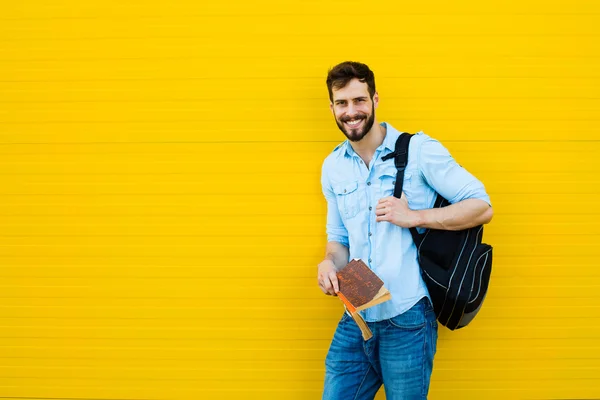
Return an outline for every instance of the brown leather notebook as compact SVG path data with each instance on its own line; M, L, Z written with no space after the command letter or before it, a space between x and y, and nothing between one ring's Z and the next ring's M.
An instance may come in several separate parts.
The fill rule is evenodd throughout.
M368 340L372 337L372 333L363 318L358 312L391 299L391 295L384 285L383 281L360 259L353 259L343 268L337 272L339 287L338 297L340 298L361 330L364 340Z

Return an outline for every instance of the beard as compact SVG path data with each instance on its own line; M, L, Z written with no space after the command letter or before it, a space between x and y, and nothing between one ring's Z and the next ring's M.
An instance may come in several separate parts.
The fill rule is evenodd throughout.
M357 142L363 139L366 135L371 129L374 123L375 112L373 104L371 115L369 117L367 114L361 113L357 114L354 118L349 117L345 117L339 120L336 118L336 123L338 127L351 142ZM365 121L362 128L348 128L344 123L352 119L361 119Z

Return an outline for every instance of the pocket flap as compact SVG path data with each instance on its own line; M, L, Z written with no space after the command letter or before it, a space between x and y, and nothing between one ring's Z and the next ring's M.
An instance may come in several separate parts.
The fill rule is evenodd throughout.
M354 192L358 187L358 182L356 181L346 181L348 182L333 183L332 186L334 193L338 195L345 195Z
M386 165L382 170L379 178L381 179L389 177L394 177L394 179L397 175L397 169L392 165Z

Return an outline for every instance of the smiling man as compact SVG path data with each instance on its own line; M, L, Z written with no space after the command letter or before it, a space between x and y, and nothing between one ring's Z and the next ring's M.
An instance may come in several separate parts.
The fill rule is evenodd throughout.
M440 142L419 131L411 140L401 199L393 197L396 175L393 159L383 161L381 157L394 152L396 139L402 134L388 123L377 123L376 112L379 101L373 73L366 64L355 62L344 62L330 69L326 82L329 91L330 107L338 127L348 139L335 148L323 163L321 181L323 193L327 201L327 242L325 259L318 265L318 284L325 294L336 295L338 288L336 271L346 265L349 259L360 258L382 279L392 295L391 300L361 312L374 336L365 342L358 327L346 312L339 322L326 358L326 370L323 400L372 399L383 383L387 400L427 398L437 343L437 323L426 286L421 278L416 249L408 227L457 230L488 223L493 214L489 197L482 183L458 164ZM448 207L432 209L437 192L450 202Z

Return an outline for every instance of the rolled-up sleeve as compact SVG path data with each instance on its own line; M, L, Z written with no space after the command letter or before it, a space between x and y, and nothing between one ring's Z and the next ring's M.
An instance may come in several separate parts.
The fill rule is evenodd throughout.
M456 162L445 147L438 141L427 136L420 146L418 162L420 171L421 171L426 182L438 193L452 204L467 199L480 199L486 202L491 206L491 200L485 189L483 183Z
M328 178L328 172L326 163L323 163L321 174L321 184L323 193L327 203L327 217L326 228L327 240L338 242L349 248L348 232L340 215L335 194L332 189L332 187Z

